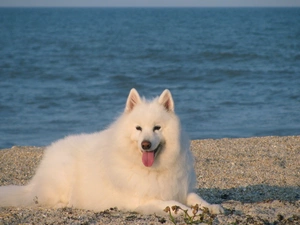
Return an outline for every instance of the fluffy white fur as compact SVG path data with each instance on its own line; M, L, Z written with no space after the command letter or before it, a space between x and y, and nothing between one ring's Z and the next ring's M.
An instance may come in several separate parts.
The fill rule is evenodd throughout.
M178 205L187 210L188 206L198 204L202 207L207 207L214 213L220 213L224 211L220 205L212 205L206 202L193 192L196 181L193 166L193 157L189 148L189 141L181 129L179 120L174 111L174 103L170 91L166 90L157 98L152 101L148 101L140 97L136 90L132 89L129 94L124 113L107 129L98 133L70 136L56 142L48 147L34 177L27 186L8 186L0 187L0 206L33 206L37 205L47 207L72 207L100 211L112 207L117 207L123 210L131 210L143 213L162 213L166 206ZM157 150L153 164L146 166L142 161L142 155L144 151L150 151ZM142 146L144 140L150 142L151 147L145 150Z

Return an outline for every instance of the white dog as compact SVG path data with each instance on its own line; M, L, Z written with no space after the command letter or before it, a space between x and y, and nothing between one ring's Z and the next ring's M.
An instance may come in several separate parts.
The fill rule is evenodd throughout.
M192 155L189 149L189 141L181 129L179 120L174 111L174 103L170 91L166 90L157 98L152 101L148 101L140 97L136 90L132 89L129 94L124 113L107 129L101 132L90 134L85 134L67 137L54 143L48 147L34 177L27 186L10 186L0 187L0 206L32 206L36 205L48 207L72 207L100 211L113 207L117 207L122 210L132 210L147 214L152 213L162 214L166 206L176 205L189 210L189 206L197 204L201 207L206 207L213 213L223 213L221 205L211 205L198 196L193 190L196 182Z

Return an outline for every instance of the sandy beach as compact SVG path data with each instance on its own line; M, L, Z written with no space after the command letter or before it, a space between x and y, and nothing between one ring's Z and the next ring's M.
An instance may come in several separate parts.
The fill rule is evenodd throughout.
M198 193L209 202L222 204L226 212L222 215L212 216L207 223L216 224L300 224L300 136L289 136L287 137L271 137L206 140L195 140L191 142L191 148L195 157L195 166L198 182ZM116 209L109 209L103 212L96 212L70 208L55 209L39 208L22 208L8 207L0 209L0 225L5 224L173 224L170 220L168 214L164 217L153 215L142 215L132 212L123 212ZM44 148L38 147L15 147L0 150L0 186L14 184L19 185L26 184L34 174L36 168L42 157ZM175 219L177 224L185 224L183 217L179 217Z

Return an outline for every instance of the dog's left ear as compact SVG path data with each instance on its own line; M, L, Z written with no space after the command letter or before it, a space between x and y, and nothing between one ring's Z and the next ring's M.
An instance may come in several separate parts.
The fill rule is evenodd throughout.
M132 110L135 106L136 105L141 102L141 99L139 94L136 89L132 88L128 96L125 109L125 112L129 112L132 111Z
M168 89L167 89L163 91L158 100L158 102L164 106L167 111L171 111L174 112L174 103L171 93Z

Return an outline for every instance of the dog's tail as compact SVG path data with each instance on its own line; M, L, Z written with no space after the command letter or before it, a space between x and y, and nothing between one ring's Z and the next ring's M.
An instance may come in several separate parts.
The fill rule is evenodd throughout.
M0 206L2 207L13 206L17 207L28 206L34 205L37 201L32 194L31 188L29 185L25 186L21 186L9 185L11 186L6 186L0 187Z

